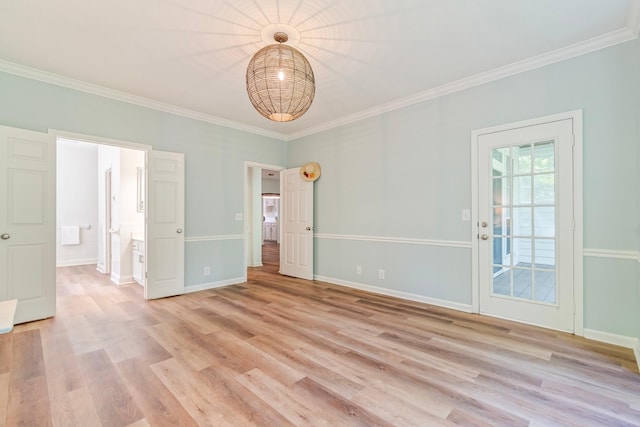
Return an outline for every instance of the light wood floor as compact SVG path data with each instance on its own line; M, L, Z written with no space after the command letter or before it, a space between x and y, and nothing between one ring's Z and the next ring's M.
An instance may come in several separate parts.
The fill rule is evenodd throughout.
M631 351L533 327L448 310L321 283L281 277L274 273L275 262L251 271L248 283L145 303L139 285L115 287L92 266L59 268L58 314L55 318L17 326L11 334L0 335L0 426L124 426L259 425L270 426L309 425L343 426L520 425L640 425L640 377Z

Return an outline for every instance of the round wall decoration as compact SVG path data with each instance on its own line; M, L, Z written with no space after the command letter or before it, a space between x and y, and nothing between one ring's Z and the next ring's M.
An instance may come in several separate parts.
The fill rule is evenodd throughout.
M316 180L320 177L321 173L321 169L320 165L316 162L310 162L300 167L300 172L301 178L305 181L311 182Z

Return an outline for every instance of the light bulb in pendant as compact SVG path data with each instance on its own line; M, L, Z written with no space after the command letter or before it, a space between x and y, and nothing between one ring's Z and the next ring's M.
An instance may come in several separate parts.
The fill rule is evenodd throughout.
M285 75L283 71L281 69L278 73L278 78L280 81L284 81L285 77Z

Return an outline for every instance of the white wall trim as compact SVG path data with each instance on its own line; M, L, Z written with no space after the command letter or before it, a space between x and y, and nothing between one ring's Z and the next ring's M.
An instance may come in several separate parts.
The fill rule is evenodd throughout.
M581 42L485 72L449 83L397 100L301 131L287 135L287 141L293 140L355 122L368 118L461 91L477 86L529 71L629 41L638 37L638 28L640 19L637 12L633 12L634 2L628 24L635 25L636 28L624 28ZM631 19L635 13L635 19Z
M185 243L199 242L218 241L241 240L245 237L241 234L237 235L231 235L197 236L193 236L184 238Z
M396 291L385 288L378 287L329 277L316 275L313 279L332 284L370 292L383 295L395 297L411 301L419 302L455 310L470 313L471 309L471 305L444 300L424 296L400 291Z
M240 284L246 282L246 280L243 276L238 278L235 278L219 281L207 283L191 286L185 286L185 293L191 293L206 290L218 288L227 286L231 285Z
M120 276L112 272L110 278L111 281L117 285L123 285L127 284L136 283L132 276L131 275L125 276Z
M588 339L632 349L634 353L639 369L640 369L640 339L597 330L588 329L584 328L584 337Z
M96 258L91 258L87 259L78 259L60 260L56 262L56 267L63 267L74 266L98 264L98 259Z
M283 134L225 119L154 100L82 81L3 60L0 60L0 71L19 76L100 96L184 117L264 136L281 140L285 140L286 136Z
M640 252L634 251L612 250L606 249L602 249L586 248L583 250L583 254L585 257L589 257L606 258L613 259L632 260L640 263Z
M451 247L460 248L472 248L472 242L439 240L438 240L392 237L370 236L356 235L343 235L335 234L317 233L313 236L318 239L337 240L366 241L370 242L403 244L429 246Z

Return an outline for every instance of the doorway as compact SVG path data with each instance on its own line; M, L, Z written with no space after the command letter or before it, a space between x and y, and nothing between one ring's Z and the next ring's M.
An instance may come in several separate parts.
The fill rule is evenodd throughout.
M582 208L576 206L576 191L581 188L581 174L573 168L577 160L574 148L574 134L581 125L581 114L576 113L563 117L545 118L474 132L473 144L477 199L474 203L474 218L478 224L474 238L474 278L478 279L474 287L474 307L479 313L523 322L566 332L574 332L581 328L582 320L578 321L576 302L581 301L581 277L576 277L576 270L582 266L578 260L581 247L581 231L575 227L577 212Z
M86 140L58 137L56 149L57 153L56 208L57 214L56 267L95 265L95 269L108 277L113 284L120 285L130 284L145 285L145 278L142 272L146 271L144 254L145 244L145 231L144 192L140 190L144 182L140 179L145 175L146 151L127 147L101 144Z
M245 162L245 200L244 219L245 241L245 267L266 267L278 273L279 267L281 224L280 217L280 194L281 190L280 179L280 172L285 167L249 162Z

